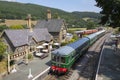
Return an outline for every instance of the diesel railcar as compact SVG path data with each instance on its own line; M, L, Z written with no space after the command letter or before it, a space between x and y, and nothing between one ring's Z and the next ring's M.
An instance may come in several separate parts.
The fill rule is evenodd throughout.
M75 61L79 58L80 58L80 56L84 54L87 49L98 39L105 34L105 30L100 30L102 31L97 32L87 36L87 37L80 39L76 41L65 46L61 47L60 48L55 50L56 51L52 51L51 56L52 61L51 64L50 72L53 72L57 74L65 74L71 67Z

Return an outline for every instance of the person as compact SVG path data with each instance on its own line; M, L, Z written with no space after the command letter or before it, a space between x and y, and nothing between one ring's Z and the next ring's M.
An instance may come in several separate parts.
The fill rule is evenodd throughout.
M112 46L112 47L114 51L116 51L116 47L114 43Z
M115 43L116 49L118 46L118 40L116 40Z
M118 40L115 40L114 49L116 52L117 50L118 44Z

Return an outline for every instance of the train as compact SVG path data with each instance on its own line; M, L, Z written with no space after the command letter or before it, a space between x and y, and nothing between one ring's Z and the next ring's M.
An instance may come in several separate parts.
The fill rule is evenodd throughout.
M72 43L68 44L65 46L59 48L51 52L51 62L50 73L61 74L66 74L70 69L77 59L81 57L81 55L84 55L88 48L96 41L105 34L106 31L104 30L100 30L102 31L99 31L95 33L88 35L88 36L81 39L79 39L76 41Z
M86 34L91 34L96 32L100 30L97 29L90 29L92 30L87 30L79 31L75 31L76 34L83 34L81 35Z
M83 35L88 35L96 32L100 30L97 29L92 29L88 30L78 31L73 32L78 35L78 37L82 38Z

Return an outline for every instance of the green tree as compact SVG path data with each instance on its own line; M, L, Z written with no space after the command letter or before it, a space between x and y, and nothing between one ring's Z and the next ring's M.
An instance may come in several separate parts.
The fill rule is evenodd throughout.
M59 16L58 13L56 13L53 15L53 19L58 19Z
M9 29L23 29L25 28L21 25L13 25L9 27L11 28Z
M4 58L4 54L6 50L6 46L0 39L0 61Z
M102 18L101 19L101 24L107 24L114 27L120 26L120 0L96 0L97 4L96 6L100 7L102 9L101 14L103 14Z
M0 32L1 32L4 30L9 28L5 25L1 25L0 28Z
M97 25L96 26L95 22L91 21L89 21L85 24L87 24L87 29L95 29Z

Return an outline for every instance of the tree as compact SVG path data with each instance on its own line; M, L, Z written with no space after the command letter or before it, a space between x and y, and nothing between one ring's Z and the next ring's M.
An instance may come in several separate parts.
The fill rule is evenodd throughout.
M101 17L101 22L99 23L103 24L107 24L111 26L116 27L120 26L120 0L96 0L97 4L98 5L95 5L99 7L103 10L99 13L103 14L102 19Z
M6 29L7 29L9 28L5 25L0 25L0 32L1 32Z
M95 22L91 21L87 21L86 25L87 23L87 29L94 29L98 26L97 25Z
M56 13L53 15L53 19L57 19L58 17L58 13Z
M6 46L0 39L0 61L4 58L4 54L6 50Z

